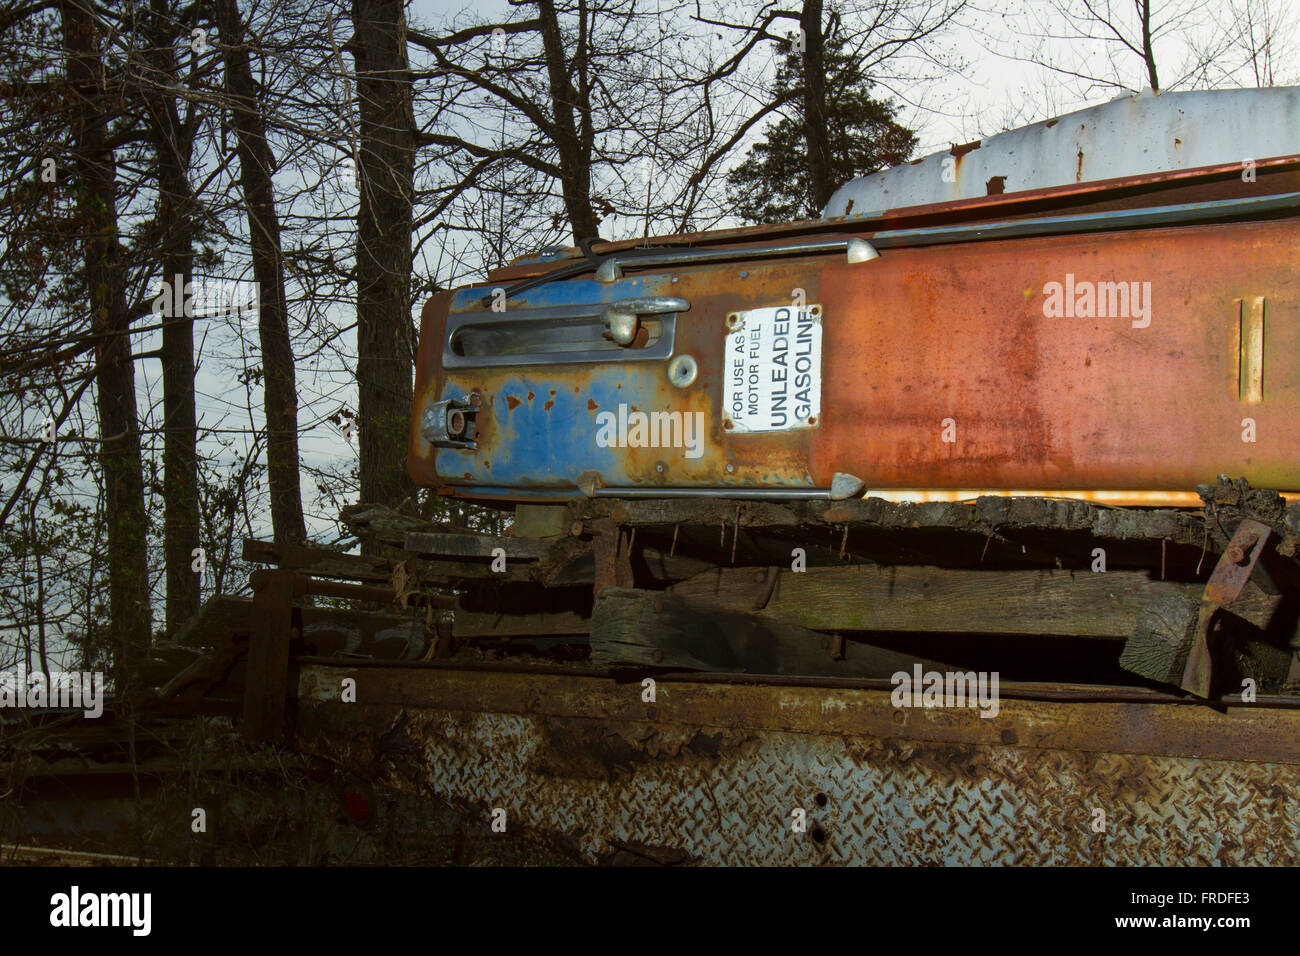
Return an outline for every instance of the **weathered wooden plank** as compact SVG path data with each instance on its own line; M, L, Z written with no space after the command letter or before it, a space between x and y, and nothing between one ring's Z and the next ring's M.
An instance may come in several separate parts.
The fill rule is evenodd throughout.
M301 651L317 656L349 655L398 660L419 660L428 650L429 639L422 611L367 612L325 606L294 608L302 624ZM453 631L458 640L489 637L585 635L589 628L589 618L573 610L518 613L507 608L498 610L456 608ZM248 598L218 595L205 604L200 616L205 624L190 631L195 646L223 646L250 633L254 605Z
M290 650L294 574L288 571L268 572L253 603L242 733L246 740L273 743L282 737Z
M1139 610L1167 595L1185 593L1199 598L1201 585L1154 580L1144 572L1117 571L1101 573L1039 569L1004 571L904 566L853 565L844 567L812 568L799 574L782 568L766 606L758 613L765 618L820 630L965 632L1122 638L1133 633ZM753 568L712 570L670 588L678 596L704 606L753 608L760 587ZM1230 611L1261 627L1266 625L1277 601L1251 585Z
M1119 659L1120 666L1151 680L1177 686L1182 682L1184 669L1198 621L1199 601L1187 594L1175 594L1166 597L1141 610L1138 615L1135 630L1126 643Z
M382 505L361 503L347 506L340 511L340 519L356 537L388 543L400 548L407 533L413 531L435 531L464 534L473 534L472 530L447 523L401 513Z
M393 559L378 556L356 555L330 549L306 547L300 545L245 539L243 543L242 556L245 561L268 564L301 571L322 577L373 582L387 582L391 580L395 563Z
M671 529L675 525L715 526L721 523L731 524L736 518L737 506L740 505L742 526L758 529L785 529L797 527L800 523L800 518L792 506L755 501L740 502L722 499L702 498L666 498L662 499L598 499L591 503L589 513L594 516L608 516L620 525L631 527L655 527Z
M703 606L663 592L609 586L601 590L594 607L590 634L592 662L602 666L632 666L733 673L886 678L898 671L909 672L919 662L927 669L946 669L940 664L912 655L856 641L837 641L829 635L748 612Z
M237 634L247 636L249 632L249 609L251 601L218 594L205 602L194 616L188 620L173 638L173 643L186 647L199 647L212 646L228 642Z
M894 502L875 497L843 501L808 501L797 506L801 519L810 524L822 524L870 530L905 530L932 529L986 533L988 528L981 524L972 502Z
M503 574L495 574L482 561L422 559L409 552L395 549L388 557L356 555L329 549L278 544L247 539L244 544L243 559L299 570L316 576L342 580L390 583L397 564L405 562L407 573L420 581L431 584L454 583L469 579L490 577L494 580L529 580L530 570L524 566L509 566Z
M510 530L515 537L540 539L564 536L572 533L572 525L575 519L577 504L567 505L533 504L520 502L516 504L514 518Z
M458 558L493 558L498 550L508 559L521 560L535 560L547 555L553 546L551 542L532 539L485 535L464 535L418 531L411 531L405 535L405 549L416 554Z
M590 618L574 611L560 611L525 613L511 613L471 612L457 610L453 627L453 632L458 642L465 639L480 639L492 637L552 637L571 636L580 637L587 634L590 628Z

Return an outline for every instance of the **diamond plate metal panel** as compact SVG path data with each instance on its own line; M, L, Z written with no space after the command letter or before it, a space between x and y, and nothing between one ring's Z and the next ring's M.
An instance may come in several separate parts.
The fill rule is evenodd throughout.
M388 773L388 783L433 794L479 815L487 829L492 809L505 808L508 827L533 829L596 863L630 846L654 858L729 865L823 864L946 865L958 864L1148 865L1296 863L1300 828L1284 797L1300 783L1300 769L1292 765L1007 747L964 746L788 733L758 733L508 714L423 711L395 718L392 732L415 745L401 748L416 759ZM795 832L792 814L797 807L807 812L804 832Z

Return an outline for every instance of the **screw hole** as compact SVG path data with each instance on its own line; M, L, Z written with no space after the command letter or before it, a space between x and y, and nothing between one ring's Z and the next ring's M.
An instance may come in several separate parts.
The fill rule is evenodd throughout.
M825 807L828 802L827 796L823 793L817 793L814 798L814 801L818 807Z
M818 825L814 825L814 826L810 833L812 840L819 845L824 844L827 838L825 831Z

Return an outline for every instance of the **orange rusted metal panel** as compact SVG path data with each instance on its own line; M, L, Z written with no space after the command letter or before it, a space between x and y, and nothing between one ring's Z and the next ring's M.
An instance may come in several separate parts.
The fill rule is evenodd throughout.
M756 231L695 250L657 249L680 260L639 264L632 249L604 275L576 275L505 296L505 287L488 285L437 296L423 314L409 465L417 482L470 498L556 498L579 494L830 494L837 474L856 476L869 493L1023 488L1165 502L1220 473L1242 475L1258 486L1300 491L1300 231L1294 192L1249 206L1218 168L1202 178L1231 199L1145 210L1133 191L1161 204L1160 187L1185 185L1189 174L1154 176L1088 197L1090 215L1067 206L1029 220L1017 216L1034 194L943 204L962 230L935 237L936 220L894 211L883 225L909 228L870 231L848 221L762 247ZM793 416L798 333L814 310L820 331L815 415ZM611 302L687 302L689 307L640 316L639 340L621 348L600 335ZM471 398L478 403L461 447L439 447L427 427L435 403ZM763 328L759 401L739 373L737 335ZM851 262L843 246L850 237L879 245L879 256ZM787 426L758 431L754 407ZM1079 197L1045 189L1038 201L1068 204ZM1295 157L1270 166L1291 175ZM789 386L773 382L791 362ZM704 262L694 254L744 257ZM820 243L805 254L789 243Z

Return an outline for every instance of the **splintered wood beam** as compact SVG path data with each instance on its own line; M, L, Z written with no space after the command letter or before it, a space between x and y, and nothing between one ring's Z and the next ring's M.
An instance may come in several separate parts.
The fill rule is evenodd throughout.
M277 565L284 568L299 570L323 577L364 581L390 581L395 561L385 557L355 555L331 549L306 547L296 544L244 539L242 549L243 560L254 563Z
M294 569L319 577L367 582L391 582L396 566L405 561L408 573L427 583L445 583L478 578L490 578L494 580L529 580L529 570L514 564L503 573L494 573L486 563L474 560L444 560L420 559L406 552L394 557L356 555L330 549L244 539L242 556L245 561Z
M780 568L773 587L762 572L752 568L711 570L671 587L670 592L699 606L753 610L764 619L828 631L905 631L1125 638L1133 632L1141 609L1170 594L1189 594L1199 598L1202 585L1159 581L1143 572L1115 571L1098 573L1056 570L975 570L909 566L852 565L843 567L809 568L802 573ZM1258 626L1266 626L1278 601L1251 584L1228 610Z
M404 544L405 550L423 555L458 558L493 558L499 555L513 560L536 560L546 555L553 547L548 541L500 536L478 535L463 535L417 531L406 533Z
M247 539L243 541L242 560L293 569L319 577L374 583L391 583L397 564L404 563L407 574L416 581L432 584L458 584L468 580L517 581L537 580L550 588L594 583L594 561L591 543L567 536L536 547L539 542L508 538L506 571L493 571L490 562L473 558L442 560L411 555L403 559L358 555L328 549ZM643 547L638 543L632 557L638 568L658 582L680 581L717 565L712 562L681 554L672 555L655 547ZM470 543L466 553L475 553L477 558L491 558L491 545L480 555ZM517 551L518 547L530 548L529 556Z
M423 610L380 612L327 607L294 606L301 623L300 652L321 656L347 655L398 660L419 660L428 650L429 639ZM590 619L580 610L545 611L513 609L489 610L456 608L454 612L453 632L458 640L492 637L510 637L586 635ZM207 602L184 636L188 647L214 646L219 650L250 635L254 613L251 599L218 595Z
M934 661L860 642L838 640L833 636L757 615L750 611L730 610L694 603L668 593L610 586L602 589L595 602L590 633L592 663L607 667L643 667L714 672L868 678L886 679L898 671L910 672L918 662L926 669L947 669Z

